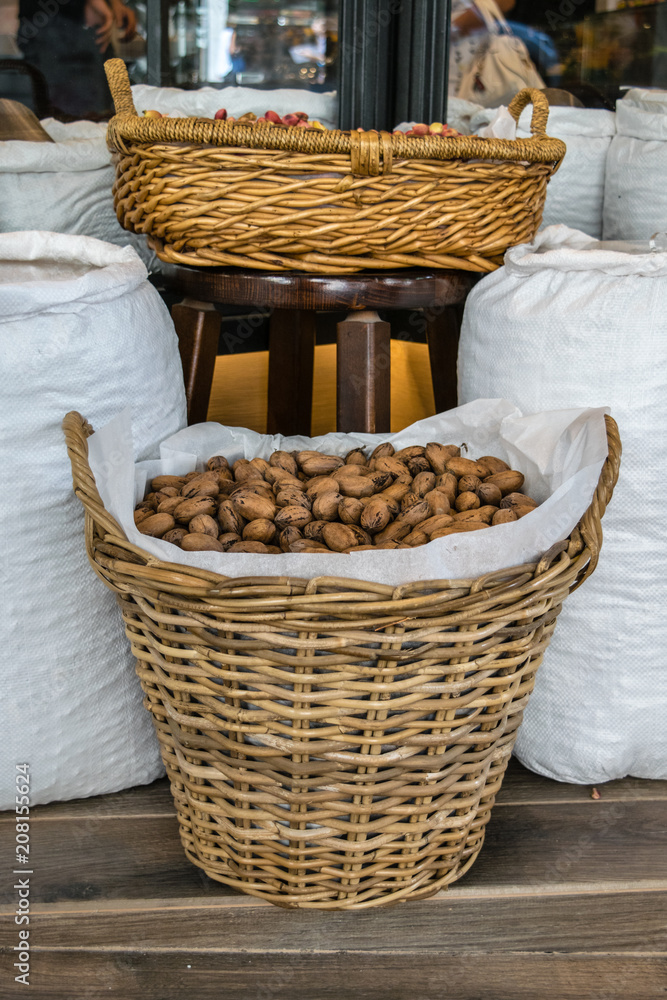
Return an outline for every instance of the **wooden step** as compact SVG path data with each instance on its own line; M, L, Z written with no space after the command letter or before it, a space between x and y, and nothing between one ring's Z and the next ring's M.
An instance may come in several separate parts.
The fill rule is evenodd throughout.
M64 1000L80 997L110 997L125 1000L212 1000L221 997L233 1000L439 1000L551 1000L655 1000L667 991L667 783L628 779L599 786L601 798L592 798L590 787L561 784L532 774L513 761L494 809L481 855L463 880L432 899L390 907L350 912L288 911L233 891L207 877L184 858L167 781L107 796L37 807L31 811L31 986L33 996ZM5 917L0 943L10 969L19 931L12 921L17 899L11 874L0 886L0 911ZM14 839L14 816L0 813L0 837L9 857Z

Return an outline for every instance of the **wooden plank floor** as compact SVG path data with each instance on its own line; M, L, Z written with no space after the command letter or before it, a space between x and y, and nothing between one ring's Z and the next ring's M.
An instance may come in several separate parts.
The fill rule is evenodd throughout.
M184 858L166 780L114 795L33 808L31 815L31 995L57 1000L109 997L120 1000L348 1000L624 1000L656 1000L667 995L667 783L628 779L599 786L601 798L593 800L590 788L561 784L535 776L513 761L493 813L482 853L468 874L447 891L430 900L359 912L286 911L236 893L211 880ZM7 874L0 889L4 981L0 983L0 997L23 996L10 973L18 931L12 919L17 904L12 875ZM13 855L14 816L0 813L3 858Z

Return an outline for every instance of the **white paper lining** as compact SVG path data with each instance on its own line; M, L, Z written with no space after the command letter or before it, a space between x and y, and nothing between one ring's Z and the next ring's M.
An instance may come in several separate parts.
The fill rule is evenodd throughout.
M228 576L344 577L395 586L414 581L470 578L539 559L555 542L568 536L591 502L608 449L604 419L607 408L559 410L525 416L507 400L481 399L416 423L393 435L333 434L315 438L262 435L246 429L207 423L186 427L161 443L161 460L133 464L130 411L125 411L89 439L89 462L105 507L121 524L129 540L164 561L202 568ZM208 458L221 453L232 462L239 458L267 457L278 448L289 451L309 448L342 455L356 446L372 448L385 439L397 448L434 441L467 445L466 457L475 458L488 453L504 459L527 476L523 489L542 505L518 522L495 526L492 530L451 535L413 549L366 551L358 553L287 553L283 554L186 552L168 542L142 535L133 524L133 507L144 494L146 482L159 474L184 474L196 468L203 469Z

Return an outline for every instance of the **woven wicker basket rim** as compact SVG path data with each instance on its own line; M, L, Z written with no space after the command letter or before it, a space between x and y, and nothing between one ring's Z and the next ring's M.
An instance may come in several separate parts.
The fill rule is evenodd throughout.
M408 137L385 132L346 132L338 130L323 131L291 127L279 128L238 124L199 118L142 118L137 114L125 65L121 59L111 59L104 64L116 111L108 126L107 143L112 152L125 152L128 143L156 146L177 144L292 152L315 155L351 154L360 142L385 163L398 159L449 161L454 160L480 160L559 164L566 152L565 143L546 134L549 106L546 96L539 90L527 88L518 93L509 105L509 110L517 122L523 109L532 102L531 138L510 140L464 136L452 137Z
M120 543L122 550L113 570L124 576L126 584L143 579L178 594L189 595L196 600L206 595L237 594L255 586L272 587L299 594L312 590L313 580L277 576L236 578L196 568L159 560L141 548L130 543L122 528L104 507L88 459L88 438L93 432L92 426L75 410L65 416L62 425L72 466L74 490L86 510L86 534L89 557L94 526L110 544ZM318 578L317 584L354 592L371 588L375 594L386 594L386 600L395 606L395 600L419 601L413 594L431 589L447 589L463 585L479 593L490 580L501 581L507 579L507 587L511 589L517 576L528 574L538 576L546 571L554 560L579 535L581 540L576 546L581 569L572 590L578 588L596 568L602 543L601 521L618 479L622 449L617 424L611 416L604 415L609 450L591 503L569 537L552 545L538 563L510 567L474 580L458 581L451 580L419 581L398 587L347 578ZM375 605L365 604L365 609L371 611Z

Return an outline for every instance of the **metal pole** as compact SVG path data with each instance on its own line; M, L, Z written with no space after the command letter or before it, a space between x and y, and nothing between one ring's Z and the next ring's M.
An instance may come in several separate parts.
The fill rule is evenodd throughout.
M147 84L154 86L164 86L169 84L170 67L169 62L169 34L168 30L169 16L169 0L146 0L146 22L147 44L146 54L147 62Z
M411 0L403 4L399 17L400 52L396 55L396 99L394 110L396 122L405 121L431 122L436 121L446 122L451 4L451 0Z
M339 28L339 120L341 128L392 129L393 123L395 53L399 11L405 0L341 0Z

